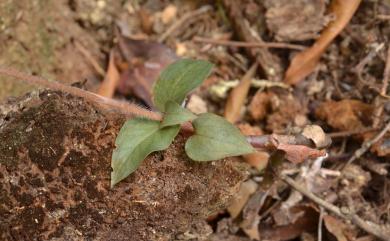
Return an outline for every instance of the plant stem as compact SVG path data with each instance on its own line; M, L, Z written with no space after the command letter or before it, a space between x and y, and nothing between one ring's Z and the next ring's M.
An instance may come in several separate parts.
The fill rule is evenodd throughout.
M87 101L107 111L116 111L130 117L139 116L144 117L155 120L161 120L161 114L159 113L150 111L135 104L131 103L117 101L112 99L101 96L91 92L87 91L74 87L62 84L58 82L54 81L50 81L44 78L23 73L20 72L12 68L0 66L0 74L6 75L23 81L29 84L39 85L50 89L65 92L83 98Z

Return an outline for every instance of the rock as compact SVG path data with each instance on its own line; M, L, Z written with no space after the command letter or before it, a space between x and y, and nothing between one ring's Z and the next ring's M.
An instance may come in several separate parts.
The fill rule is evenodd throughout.
M110 190L110 161L115 138L124 120L120 115L104 115L82 99L58 92L45 91L31 94L12 102L0 106L0 240L175 240L184 232L200 238L210 234L210 229L204 221L206 217L224 207L246 176L246 166L231 159L205 163L194 162L188 159L183 148L185 138L179 135L174 142L166 151L154 153L147 158L136 172Z

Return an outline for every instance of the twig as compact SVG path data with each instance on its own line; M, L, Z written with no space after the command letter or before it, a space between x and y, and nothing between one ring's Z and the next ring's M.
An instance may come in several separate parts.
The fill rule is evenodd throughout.
M142 116L148 118L156 120L160 120L161 116L159 113L153 112L131 103L121 102L115 100L100 96L91 92L87 91L74 87L62 84L58 82L54 81L50 81L41 77L29 75L29 74L22 73L12 68L0 66L0 74L10 76L26 82L29 84L39 85L50 89L65 92L83 98L87 101L92 103L107 111L116 111L130 117L138 116Z
M360 134L377 130L376 128L368 127L370 128L359 129L355 130L345 131L330 133L326 134L331 138L340 138L349 136L356 135Z
M285 175L281 174L280 173L279 178L288 184L296 190L301 193L314 202L340 217L349 221L350 221L368 233L372 234L381 239L389 241L390 239L390 229L386 229L386 228L372 222L363 220L360 217L353 213L343 209L343 210L336 206L320 198L299 184L291 178Z
M270 148L275 146L275 140L276 140L280 143L292 145L301 145L305 146L312 147L313 144L311 140L301 135L295 135L297 136L289 135L283 135L271 134L273 135L269 135L253 136L251 135L247 136L248 143L249 141L253 147L258 148L270 149Z
M365 142L359 149L354 152L354 154L347 162L342 168L342 170L344 170L346 166L347 166L357 159L361 157L371 146L380 140L390 129L390 121L389 121L379 134L377 134L374 138L370 140Z
M387 94L387 90L390 77L390 44L388 47L387 55L386 64L384 72L382 85L381 92L380 92L382 96L388 96Z
M387 56L384 70L383 75L382 86L380 90L379 95L375 98L374 102L374 106L375 108L373 114L373 120L372 127L377 128L380 124L381 117L383 114L385 102L384 104L384 98L390 98L390 95L387 95L388 81L389 83L390 73L390 46L389 44L387 51Z
M223 40L215 39L211 39L199 37L195 37L194 36L193 41L201 43L205 43L217 45L223 45L236 47L255 48L276 48L289 49L302 50L306 49L306 47L301 45L285 43L275 42L251 42L235 41Z
M236 33L240 39L246 42L251 42L265 43L259 35L257 31L253 30L250 26L248 21L245 18L240 5L239 1L235 0L222 0L223 4L227 11L230 21L231 21ZM279 57L273 54L266 48L247 48L246 50L248 54L253 60L257 60L261 67L266 77L266 79L274 81L281 81L283 74L283 69L281 61Z
M188 13L178 20L173 24L158 38L158 42L164 42L166 39L168 37L182 25L189 20L203 14L212 9L211 6L207 5L205 6L203 6L196 10Z
M324 213L324 209L321 205L320 210L319 220L318 227L318 241L322 241L322 233L323 219Z
M384 43L381 43L369 52L354 68L354 71L357 75L360 81L364 83L365 84L367 84L367 82L363 79L362 74L364 68L378 53L384 46Z
M378 14L376 17L381 20L390 20L390 15Z
M97 73L101 75L103 77L105 76L105 72L104 70L99 64L93 57L91 54L84 46L77 42L73 43L75 44L76 49L80 50L79 51L87 60L93 67Z

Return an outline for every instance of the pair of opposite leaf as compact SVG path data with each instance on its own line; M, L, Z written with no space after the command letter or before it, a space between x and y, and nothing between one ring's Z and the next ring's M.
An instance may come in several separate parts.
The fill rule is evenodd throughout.
M235 156L250 153L254 151L252 147L241 134L239 130L223 118L211 113L207 113L196 115L181 106L187 94L200 85L209 74L213 65L206 61L198 60L182 59L168 66L161 74L154 87L154 105L164 114L163 121L157 121L144 118L135 118L127 121L121 129L115 143L117 148L113 152L111 165L113 170L111 174L111 186L113 186L136 170L141 163L150 153L168 148L180 130L180 124L191 120L196 133L187 140L185 146L185 151L190 158L195 161L209 161L221 159L230 156Z

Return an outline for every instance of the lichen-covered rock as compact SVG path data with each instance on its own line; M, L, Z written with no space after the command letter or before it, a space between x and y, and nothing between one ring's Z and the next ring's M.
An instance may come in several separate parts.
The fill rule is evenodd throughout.
M12 103L0 105L0 240L176 240L187 235L200 239L210 234L210 228L203 222L204 218L225 206L229 199L246 175L246 167L230 159L208 163L197 163L188 159L183 150L184 137L178 136L168 150L156 153L148 157L136 172L110 190L110 160L115 138L124 119L119 116L106 116L81 99L57 92L45 91L40 93L30 94Z

